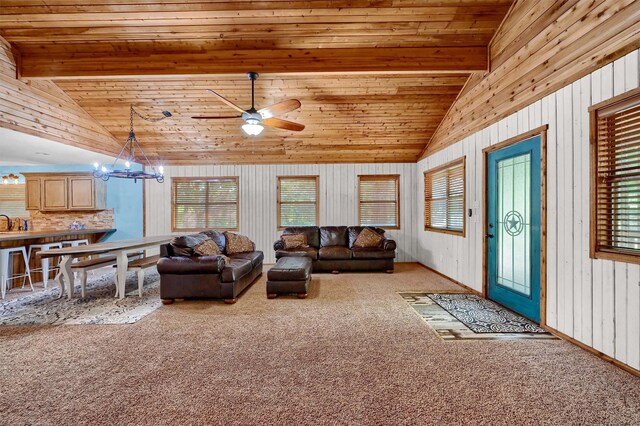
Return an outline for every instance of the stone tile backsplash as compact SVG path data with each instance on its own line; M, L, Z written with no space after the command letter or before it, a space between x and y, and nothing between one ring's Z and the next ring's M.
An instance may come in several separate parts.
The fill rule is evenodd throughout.
M107 209L107 210L87 212L78 211L66 212L53 212L31 211L29 221L29 230L37 231L60 230L66 230L75 221L85 225L85 229L111 229L115 227L114 209Z

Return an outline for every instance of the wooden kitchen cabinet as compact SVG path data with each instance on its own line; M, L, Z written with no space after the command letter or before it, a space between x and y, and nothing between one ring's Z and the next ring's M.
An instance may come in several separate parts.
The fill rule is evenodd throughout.
M41 211L60 210L66 210L68 207L68 202L67 179L66 177L43 177L41 180L42 183L41 188L41 198L42 202L41 207Z
M27 177L25 181L25 210L40 210L41 204L41 183L40 178L36 177Z
M106 209L106 183L100 180L96 180L91 173L24 173L26 180L26 192L27 208L31 210L52 211L102 210Z

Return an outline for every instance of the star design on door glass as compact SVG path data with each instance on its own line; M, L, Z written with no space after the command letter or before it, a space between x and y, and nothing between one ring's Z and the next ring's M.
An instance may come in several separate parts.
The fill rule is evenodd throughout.
M505 230L509 235L513 236L517 236L523 231L524 227L524 221L522 216L519 212L515 211L511 211L505 215L504 220L504 226Z

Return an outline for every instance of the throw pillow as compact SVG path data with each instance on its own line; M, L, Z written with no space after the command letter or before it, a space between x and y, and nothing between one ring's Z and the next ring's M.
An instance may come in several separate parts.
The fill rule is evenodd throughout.
M230 258L224 255L221 251L219 247L213 239L209 238L194 247L194 253L201 256L222 256L225 266L230 265Z
M195 255L194 247L208 238L206 235L200 234L193 234L191 235L187 235L175 237L172 239L171 244L175 256L182 256L189 257Z
M214 256L222 254L219 247L212 238L208 238L198 244L194 248L194 252L199 255L204 256Z
M369 229L370 228L364 228L360 233L354 242L353 246L360 248L372 248L379 247L380 244L385 238L376 232Z
M255 251L255 245L248 237L241 235L228 232L224 232L227 240L227 254L230 255L237 253L250 252Z
M286 249L304 248L308 247L308 246L305 234L290 234L288 235L282 235L281 238L284 243Z

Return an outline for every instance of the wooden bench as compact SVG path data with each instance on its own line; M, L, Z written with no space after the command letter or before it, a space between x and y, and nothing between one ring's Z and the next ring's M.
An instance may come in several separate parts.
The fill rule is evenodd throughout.
M142 293L144 280L144 269L156 265L159 259L159 255L149 256L140 258L129 262L127 270L130 271L137 271L138 281L138 287L139 297L142 297ZM118 296L117 273L115 277L116 285L116 297Z
M78 272L78 275L81 282L81 297L84 299L87 279L87 272L93 270L112 265L116 265L117 261L116 255L106 255L108 256L96 257L72 263L71 268L73 272ZM127 255L130 258L142 256L142 253L131 253ZM59 273L56 279L61 279L61 274Z

